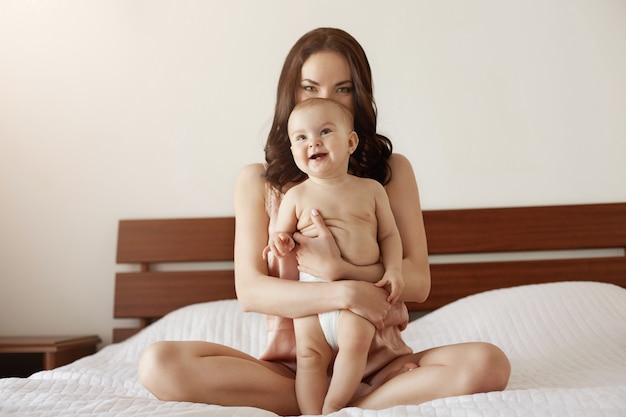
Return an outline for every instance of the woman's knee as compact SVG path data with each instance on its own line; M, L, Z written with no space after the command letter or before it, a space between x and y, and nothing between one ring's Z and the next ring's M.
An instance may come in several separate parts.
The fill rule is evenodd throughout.
M140 358L138 366L138 371L140 383L154 395L158 398L164 400L174 400L175 394L172 389L176 386L176 370L178 366L180 354L179 350L175 344L171 342L156 342L145 349Z
M504 389L508 383L511 370L510 363L503 351L495 345L488 343L474 343L468 346L467 356L465 358L465 371L462 379L465 385L464 391L471 393L495 391L499 391Z

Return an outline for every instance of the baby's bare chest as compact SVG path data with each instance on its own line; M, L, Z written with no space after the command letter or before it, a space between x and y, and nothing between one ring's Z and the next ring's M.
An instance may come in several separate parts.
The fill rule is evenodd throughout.
M334 237L343 257L355 264L370 264L376 262L379 256L379 251L377 237L378 224L377 224L375 199L372 195L364 192L355 192L349 191L340 196L334 195L319 195L307 198L298 208L298 229L303 235L313 237L319 234L313 223L311 217L311 210L317 210Z

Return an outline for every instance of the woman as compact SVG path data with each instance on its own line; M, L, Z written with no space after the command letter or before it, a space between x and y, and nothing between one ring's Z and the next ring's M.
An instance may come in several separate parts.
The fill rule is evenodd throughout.
M439 347L415 354L400 340L399 331L406 323L406 311L402 303L388 304L386 291L362 280L350 280L358 276L383 277L383 265L355 266L342 260L338 249L321 216L313 216L320 234L315 239L294 235L299 245L295 257L265 262L261 255L273 226L281 196L288 188L305 179L292 160L286 126L288 117L296 103L311 97L322 97L338 101L353 112L360 141L350 163L350 173L375 179L384 184L403 243L404 301L421 302L427 298L430 288L426 241L416 181L409 161L403 156L392 153L390 140L376 133L376 111L373 97L370 67L365 54L358 42L347 33L337 29L321 28L307 33L293 46L286 59L279 80L275 113L265 150L267 164L255 164L243 168L237 179L235 194L236 233L235 256L235 275L237 295L242 309L290 319L341 309L347 309L370 320L378 328L369 358L364 381L349 405L365 408L379 409L401 404L418 404L435 398L505 389L510 372L509 362L501 350L488 343L470 343ZM259 407L283 415L299 414L295 391L293 338L289 320L275 319L268 349L260 360L228 347L207 342L160 342L149 347L142 356L139 369L141 382L159 399ZM287 279L297 276L297 269L315 276L323 276L334 280L324 283L308 283Z

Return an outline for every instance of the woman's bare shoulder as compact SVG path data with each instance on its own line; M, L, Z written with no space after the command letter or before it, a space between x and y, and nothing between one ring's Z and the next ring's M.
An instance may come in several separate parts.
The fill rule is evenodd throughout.
M413 169L411 163L407 157L402 154L397 153L393 153L389 159L389 165L392 171L392 175L396 173L396 172L401 173L406 173L408 170L413 176Z
M414 188L417 194L417 184L414 171L411 163L408 158L401 154L393 153L389 159L389 164L391 171L391 180L384 186L389 194L400 194L408 192Z
M266 195L266 186L267 182L263 175L265 171L264 165L260 163L247 165L241 168L236 178L235 191L235 210L236 214L246 213L249 215L251 210L262 209L259 211L264 212L265 199Z
M239 171L237 177L238 181L257 181L261 180L265 182L263 175L265 171L265 166L261 163L255 163L243 166Z
M413 168L410 161L404 155L395 153L390 156L389 162L391 170L391 180L385 186L386 190L395 212L396 216L399 216L399 211L404 210L404 207L420 207L418 186Z

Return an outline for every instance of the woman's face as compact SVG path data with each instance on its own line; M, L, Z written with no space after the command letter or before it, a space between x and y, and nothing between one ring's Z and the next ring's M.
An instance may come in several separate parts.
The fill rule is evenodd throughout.
M310 56L304 63L301 70L300 86L296 94L296 101L300 102L313 97L331 99L344 105L354 114L353 89L353 83L350 68L347 60L342 54L332 51L321 51Z

